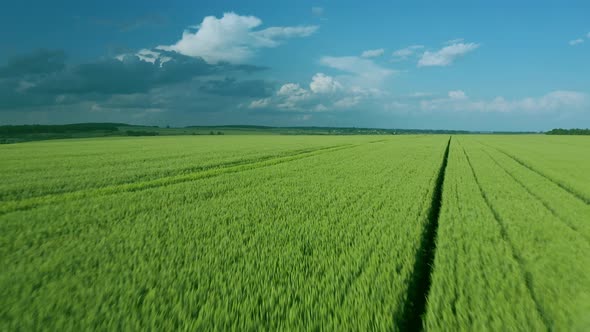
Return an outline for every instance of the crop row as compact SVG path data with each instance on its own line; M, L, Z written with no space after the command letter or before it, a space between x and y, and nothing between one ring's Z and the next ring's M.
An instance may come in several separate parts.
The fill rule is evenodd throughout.
M41 205L28 210L10 212L0 216L0 305L1 329L147 329L286 330L291 329L366 330L403 328L405 310L414 299L408 297L424 229L428 222L433 193L448 137L408 137L324 153L320 153L278 164L137 191L127 191Z
M97 188L84 189L70 192L53 194L3 202L0 206L0 214L33 208L38 206L91 198L104 195L111 195L123 192L131 192L166 186L184 182L193 181L216 176L227 173L233 173L255 168L270 166L328 152L336 151L353 147L350 145L344 145L331 147L311 149L293 152L279 156L267 156L252 160L240 160L230 163L220 164L215 167L207 168L200 171L196 170L190 173L155 178L151 180L134 182L115 185L107 185Z
M478 143L475 138L454 139L445 181L443 209L439 223L435 263L425 325L430 329L504 330L509 327L515 330L583 330L590 325L587 314L590 310L590 244L588 240L588 206L577 197L573 196L549 179L522 165L497 149Z
M372 141L375 137L366 137L354 139L343 137L330 137L319 140L308 137L275 137L270 145L267 138L248 136L243 136L238 139L234 137L174 137L112 138L70 141L54 141L29 143L20 145L0 147L3 161L0 165L0 202L103 187L151 180L159 178L187 174L193 172L280 157L331 147Z
M516 137L512 136L493 136L477 140L518 162L526 168L543 176L590 205L590 171L590 153L588 153L589 143L587 137L533 136Z

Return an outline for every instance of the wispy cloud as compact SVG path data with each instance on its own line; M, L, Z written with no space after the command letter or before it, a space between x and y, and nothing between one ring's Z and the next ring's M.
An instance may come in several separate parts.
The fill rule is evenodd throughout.
M541 112L581 110L588 106L589 97L585 93L574 91L559 90L551 92L539 97L528 97L520 99L510 100L503 97L499 96L491 100L476 100L469 98L465 92L461 90L449 91L447 98L428 99L420 101L419 105L421 110L452 111L468 111L491 112Z
M248 108L253 109L262 109L267 107L270 105L271 99L269 98L261 98L263 99L259 99L251 101L249 105L248 104Z
M242 16L229 11L220 18L213 16L205 17L200 25L196 26L196 31L185 30L180 40L172 45L160 45L157 49L175 52L192 57L201 57L209 63L227 62L234 63L241 63L253 57L257 49L277 47L286 39L301 37L307 37L313 34L318 30L317 26L270 27L262 30L254 30L263 24L260 19L254 16Z
M417 53L417 50L423 49L425 47L422 45L412 45L405 48L397 50L392 53L393 58L394 57L393 61L400 61L405 60Z
M385 49L382 48L378 49L366 50L362 52L361 57L366 58L370 58L379 57L383 55L384 54L384 50Z
M455 39L449 40L445 42L446 45L450 45L454 44L461 43L464 41L464 38L457 38Z
M571 40L569 41L569 45L572 46L578 45L584 43L584 40L582 38L578 38L578 39Z
M324 9L323 7L315 6L311 8L311 11L314 16L322 16L324 13Z
M452 90L454 91L449 91L448 94L449 99L454 100L463 100L467 99L467 97L464 91L460 90Z
M377 64L372 60L355 56L342 56L338 57L330 56L325 56L320 59L320 63L328 67L352 74L354 75L353 80L361 86L375 86L380 84L388 77L394 74L395 71L381 66Z
M468 53L473 51L479 47L479 44L473 43L458 43L446 46L437 51L433 52L428 51L424 52L417 65L418 67L437 66L446 66L450 65L457 59L463 56Z

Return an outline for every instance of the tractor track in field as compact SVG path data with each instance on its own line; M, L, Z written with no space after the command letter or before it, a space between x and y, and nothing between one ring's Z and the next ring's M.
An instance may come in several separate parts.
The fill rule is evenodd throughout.
M547 317L533 289L532 276L524 267L524 261L517 249L516 249L507 232L505 224L499 213L494 208L484 190L479 180L469 157L464 148L463 147L463 152L466 158L478 187L481 195L500 228L501 237L508 245L510 249L512 257L516 261L524 280L529 293L535 305L535 307L545 327L549 328L551 325L546 317Z
M53 204L71 200L77 200L99 196L106 196L126 192L133 192L162 187L214 177L226 174L237 173L248 170L272 166L309 157L342 150L349 149L374 142L369 142L358 144L348 144L325 147L278 157L274 157L247 163L233 164L229 166L211 168L201 171L177 175L158 178L147 181L131 183L127 183L104 187L39 196L15 201L8 201L0 203L0 216L11 212L27 210L35 208L39 206Z
M123 181L107 186L101 186L99 185L79 190L69 190L49 192L20 199L9 199L1 200L4 198L0 193L0 205L5 202L20 201L45 197L69 194L82 191L97 190L102 188L120 186L138 183L153 181L160 179L177 177L185 175L189 175L195 173L244 165L258 163L270 160L314 152L349 145L348 143L343 145L338 145L325 147L306 149L298 149L272 155L268 155L257 157L253 157L222 162L215 164L205 165L186 167L174 170L170 170L156 176L150 178L148 174L146 177L128 181ZM87 176L86 174L80 174L75 177L82 177Z
M589 243L590 243L590 239L588 237L581 233L579 229L573 225L572 225L567 221L560 217L556 210L552 208L539 196L528 188L523 182L510 172L503 166L485 150L483 150L494 163L500 168L508 175L510 176L512 180L519 184L527 193L533 197L545 207L549 211L550 211L553 216L560 221L567 227L579 235Z
M587 198L573 189L559 181L554 179L540 171L536 169L520 159L506 152L501 149L478 141L481 144L491 148L505 155L524 167L533 172L538 174L558 186L562 189L583 202L588 205L590 205L590 199Z
M442 197L444 181L452 137L450 137L446 147L438 174L437 174L430 207L428 214L427 221L424 228L410 279L407 296L400 313L399 325L399 329L405 331L421 331L423 328L423 317L426 312L427 299L431 285L431 277L436 248L436 240L438 225L442 203Z

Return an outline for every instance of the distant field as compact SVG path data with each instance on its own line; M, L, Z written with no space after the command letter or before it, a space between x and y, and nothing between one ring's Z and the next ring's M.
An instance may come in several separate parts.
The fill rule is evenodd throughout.
M1 145L0 154L0 331L63 330L408 330L423 327L429 330L533 330L581 331L590 329L590 141L587 137L471 135L279 136L246 135L123 137L59 140Z

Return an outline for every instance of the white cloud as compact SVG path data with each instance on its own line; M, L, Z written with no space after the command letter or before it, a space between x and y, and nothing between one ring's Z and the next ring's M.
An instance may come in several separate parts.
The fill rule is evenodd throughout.
M359 96L348 96L350 97L345 97L338 100L334 103L334 107L339 108L349 108L355 106L361 101L361 97Z
M569 41L569 45L573 46L584 43L584 40L580 38L577 39Z
M570 91L558 90L550 93L537 100L536 105L533 107L545 110L552 109L557 109L561 107L582 107L586 104L588 97L586 94L574 91Z
M311 8L311 11L314 16L322 16L324 13L324 8L322 7L315 6Z
M133 53L122 54L115 56L115 60L116 59L123 62L125 58L129 56L133 57L134 56L138 58L142 61L147 62L154 64L158 61L160 68L167 62L172 60L172 58L168 56L163 55L159 52L152 50L146 49L142 49L137 52L133 54Z
M363 52L362 51L361 57L366 58L380 57L381 56L384 54L384 49L382 48L380 49L367 50Z
M318 112L322 112L330 110L326 107L326 106L322 104L319 104L314 107L314 111Z
M299 84L293 83L288 83L281 86L281 87L276 94L279 98L280 102L277 106L281 108L288 109L294 109L298 107L298 104L304 101L310 97L310 92L303 88Z
M155 62L159 57L160 53L146 49L142 49L136 53L136 55L140 60L154 64Z
M297 26L295 27L272 27L262 30L250 33L252 34L250 35L256 37L258 44L263 47L275 47L280 45L280 41L274 39L284 39L300 37L307 37L311 35L317 31L318 27L316 26Z
M426 92L415 92L413 93L408 95L407 97L412 98L423 98L432 97L433 95L432 93Z
M140 60L154 64L158 60L161 66L165 63L171 60L172 60L172 58L167 56L162 56L160 52L158 52L151 50L146 49L142 49L135 54Z
M401 60L405 60L409 57L415 54L417 50L424 48L424 46L422 45L412 45L405 48L394 51L392 54L394 56L394 60L401 61Z
M287 83L281 86L274 97L252 101L249 108L266 108L272 105L281 110L295 112L326 112L338 110L349 109L357 105L363 100L380 96L379 92L374 89L364 89L357 87L346 87L332 77L321 73L317 73L312 77L308 90L296 83Z
M590 39L590 32L588 32L586 36L588 36L586 37Z
M529 97L513 100L508 100L500 95L491 100L471 100L462 90L457 90L448 92L448 98L443 98L420 101L419 105L422 110L463 111L498 112L516 112L520 111L533 112L567 111L583 109L588 106L588 96L582 92L560 90L554 91L540 97Z
M444 43L448 45L454 44L461 43L464 41L464 38L457 38L455 39L449 40Z
M299 84L292 83L288 83L283 85L282 85L278 92L277 91L277 95L282 96L299 96L307 94L307 92L305 89L301 88Z
M276 94L274 101L278 108L295 111L310 111L323 112L331 109L322 103L329 103L342 94L338 93L343 91L343 86L332 77L321 73L316 73L312 78L308 90L295 83L289 83L282 85Z
M449 91L448 93L448 97L453 100L460 100L467 99L467 97L463 90L455 90L453 91Z
M372 87L381 84L388 77L395 73L395 71L380 66L376 64L371 60L355 56L343 56L341 57L325 56L320 59L320 64L349 73L354 74L353 76L343 77L349 80L351 84L348 85L368 86Z
M332 93L342 89L342 85L332 77L326 75L322 73L317 73L312 77L312 81L310 84L310 90L314 93Z
M317 73L312 77L308 89L297 83L287 83L282 85L270 100L260 100L252 102L250 108L263 107L273 107L280 110L291 112L324 112L358 110L366 106L371 108L382 106L381 101L387 101L388 94L378 88L343 83L338 79L323 73ZM365 69L370 68L372 72L380 72L381 67L373 68L372 61L356 57L325 57L322 61L334 68L348 72L339 78L359 78L356 72L361 73ZM353 79L349 81L358 82Z
M254 55L257 49L278 46L284 39L309 36L317 31L318 26L272 27L261 30L253 30L263 24L261 20L254 16L243 16L230 12L225 14L220 18L209 16L205 17L200 25L196 26L196 31L185 30L180 40L172 45L160 45L157 49L177 52L184 55L202 58L209 63L216 63L222 61L234 63L239 63L249 59Z
M270 105L271 99L269 98L262 98L264 99L260 99L252 101L248 106L248 108L253 109L260 109L268 107Z
M461 57L470 52L478 48L480 44L472 43L457 43L447 46L446 46L439 50L434 52L427 51L423 54L418 63L418 67L435 66L447 66L453 63L457 58Z

